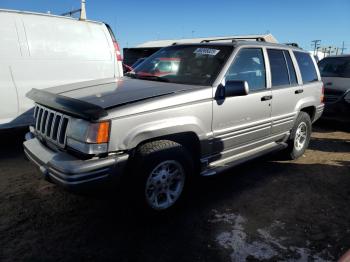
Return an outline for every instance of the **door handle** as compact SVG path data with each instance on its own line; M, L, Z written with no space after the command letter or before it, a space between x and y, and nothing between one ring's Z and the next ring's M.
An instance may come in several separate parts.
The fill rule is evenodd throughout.
M331 86L332 84L332 82L328 82L327 81L326 86Z
M261 97L261 101L265 101L270 100L272 99L272 95L268 95L270 96L265 96Z
M299 89L295 91L295 94L298 94L303 93L303 89Z

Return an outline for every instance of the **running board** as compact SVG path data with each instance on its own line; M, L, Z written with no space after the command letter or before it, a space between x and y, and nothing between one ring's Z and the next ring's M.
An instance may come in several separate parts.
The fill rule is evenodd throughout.
M215 175L235 166L247 161L264 155L275 151L281 150L287 147L288 145L287 144L282 142L282 143L271 142L262 146L255 148L245 152L228 157L227 158L218 160L213 162L209 164L207 170L202 171L200 174L202 176L210 176Z

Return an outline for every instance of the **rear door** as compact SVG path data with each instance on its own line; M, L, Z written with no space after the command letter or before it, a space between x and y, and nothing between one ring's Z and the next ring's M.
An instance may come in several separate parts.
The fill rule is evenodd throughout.
M227 152L222 154L222 158L230 155L229 150L235 148L257 141L269 136L271 132L271 124L270 120L271 112L271 90L267 88L266 73L266 69L264 53L262 48L243 48L239 50L225 76L225 81L232 80L244 80L248 82L250 91L248 95L244 96L232 97L225 98L224 101L220 100L214 100L213 109L213 130L216 143L216 150L221 151L223 150Z
M272 101L272 134L276 134L288 131L292 129L296 113L296 106L298 101L302 96L304 91L301 85L298 84L297 76L291 53L287 50L279 49L269 49L267 51L271 73L271 84L273 100Z
M17 91L13 81L12 72L13 64L21 58L21 51L18 39L19 39L18 34L16 29L15 20L13 14L4 12L0 12L0 34L1 38L0 43L0 93L1 91L0 100L0 125L11 121L17 116L18 110Z

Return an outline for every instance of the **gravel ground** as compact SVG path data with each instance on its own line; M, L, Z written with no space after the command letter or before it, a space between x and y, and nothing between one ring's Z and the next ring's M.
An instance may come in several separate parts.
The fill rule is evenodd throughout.
M82 196L71 194L42 180L36 168L24 158L21 142L24 131L15 131L2 134L0 144L0 261L78 261L82 260L123 261L243 261L333 261L340 257L350 246L350 130L340 130L332 123L323 123L315 127L310 146L305 155L296 161L279 161L279 153L264 157L232 169L216 177L202 178L194 185L182 206L170 214L155 217L145 216L130 209L127 204L128 195L117 197L113 194L105 193Z

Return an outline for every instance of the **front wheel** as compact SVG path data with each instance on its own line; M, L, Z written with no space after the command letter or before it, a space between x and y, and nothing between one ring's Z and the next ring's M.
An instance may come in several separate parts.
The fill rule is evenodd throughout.
M310 140L312 127L310 116L306 113L304 112L300 112L297 118L288 141L288 146L286 150L287 155L288 154L289 159L296 159L303 155L307 148Z
M168 140L161 140L157 141L153 141L140 146L137 150L134 161L132 163L132 169L131 174L132 180L132 184L137 185L134 192L138 203L143 203L144 207L149 210L159 211L168 210L178 203L182 197L190 175L192 175L193 169L193 164L190 156L188 152L181 144Z

